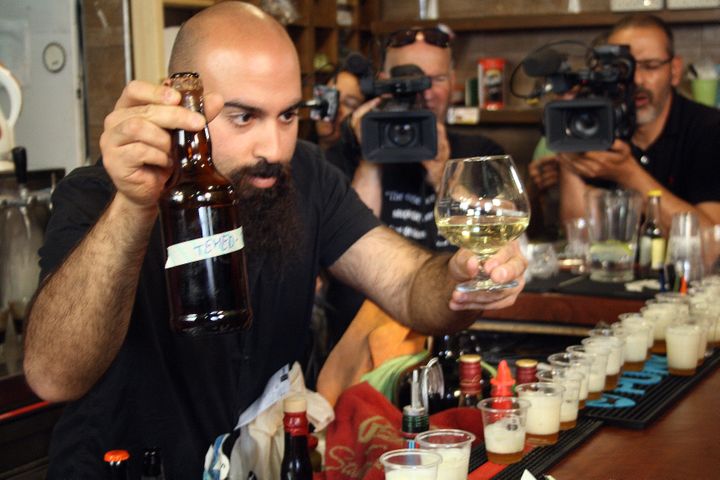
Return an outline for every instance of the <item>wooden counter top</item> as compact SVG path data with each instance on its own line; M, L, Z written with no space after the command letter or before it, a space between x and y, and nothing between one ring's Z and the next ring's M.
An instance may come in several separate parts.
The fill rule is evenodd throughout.
M644 430L635 430L604 426L594 435L552 468L549 473L559 480L637 480L650 479L654 480L709 479L719 478L720 466L720 392L720 370L710 373L696 385L673 407L654 423Z

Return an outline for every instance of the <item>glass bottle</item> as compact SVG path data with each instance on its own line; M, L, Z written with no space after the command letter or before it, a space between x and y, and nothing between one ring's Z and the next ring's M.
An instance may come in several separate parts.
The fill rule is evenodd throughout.
M666 244L665 235L660 222L660 204L662 191L658 189L649 191L644 221L640 228L638 256L639 278L649 278L658 279L659 275L664 263L665 257Z
M533 359L518 359L515 364L516 368L516 381L517 385L528 383L532 383L537 382L537 369L538 361Z
M109 480L129 480L128 463L130 456L128 451L124 450L110 450L105 453L104 460L107 466Z
M436 396L429 401L430 415L446 409L456 407L458 404L460 392L459 387L457 341L456 336L447 334L442 336L434 337L433 348L434 356L438 358L439 363L442 370L444 387L444 393L442 397Z
M173 156L176 163L175 170L159 200L163 236L168 258L165 266L171 325L176 332L191 335L228 332L248 329L252 320L243 236L238 213L239 199L233 184L213 167L209 130L207 124L203 130L196 132L173 130ZM203 114L202 83L197 73L176 73L170 77L171 86L182 93L182 106Z
M403 407L403 412L401 429L402 435L405 441L405 448L411 449L416 448L415 437L420 433L427 431L429 428L429 418L420 398L420 378L419 370L414 370L413 373L411 391L411 403Z
M474 354L466 354L460 356L459 361L460 393L458 406L463 407L468 407L477 408L478 403L482 400L482 379L481 356Z
M165 479L160 448L153 447L145 450L143 457L143 462L141 476L141 480L163 480Z
M283 401L284 416L283 424L285 433L284 438L284 452L281 467L280 480L312 480L313 470L309 454L308 443L309 428L306 413L307 404L305 398L300 396L290 396Z

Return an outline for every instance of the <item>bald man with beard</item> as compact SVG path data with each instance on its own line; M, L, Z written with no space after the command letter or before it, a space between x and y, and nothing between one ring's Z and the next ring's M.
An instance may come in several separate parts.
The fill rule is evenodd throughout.
M200 130L206 118L179 106L180 94L171 88L135 81L127 85L107 119L100 143L103 156L99 165L75 170L58 185L53 197L54 210L40 254L43 280L29 313L25 345L25 374L30 387L44 400L68 403L51 439L49 479L105 478L103 452L120 447L131 451L130 478L138 478L142 449L153 445L162 449L167 479L201 479L205 452L217 436L233 430L240 413L259 397L272 373L302 357L308 336L316 276L322 267L354 286L399 320L417 330L429 333L459 330L467 326L483 310L512 305L523 284L522 276L526 263L515 245L503 250L485 265L496 282L518 279L519 287L495 293L460 294L454 285L475 276L478 266L470 251L462 250L454 255L433 255L381 226L336 169L324 161L318 147L297 140L298 108L302 100L299 63L292 40L278 23L255 7L239 2L222 2L199 13L183 26L173 50L170 71L198 71L205 85L205 112L213 146L213 161L220 172L232 179L241 195L254 323L246 332L198 338L181 337L170 332L157 202L173 169L170 149L172 129Z

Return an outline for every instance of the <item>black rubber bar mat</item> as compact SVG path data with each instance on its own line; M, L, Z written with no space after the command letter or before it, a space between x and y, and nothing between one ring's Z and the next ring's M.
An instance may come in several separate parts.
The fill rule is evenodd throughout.
M493 480L518 480L526 469L538 477L588 438L603 425L603 422L593 419L580 417L574 429L560 432L558 442L554 445L534 448L519 462L509 465L491 479ZM488 461L484 443L474 448L471 452L469 472L471 472Z
M642 372L623 372L618 387L610 393L605 393L601 399L589 402L582 412L583 416L600 420L615 426L636 429L644 429L670 407L692 387L720 364L720 351L716 351L712 356L706 357L703 363L697 370L696 375L685 377L668 375L666 357L654 355L648 360Z

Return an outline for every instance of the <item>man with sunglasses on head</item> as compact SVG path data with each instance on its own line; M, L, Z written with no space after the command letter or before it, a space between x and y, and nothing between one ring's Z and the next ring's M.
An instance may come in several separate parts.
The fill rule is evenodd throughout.
M431 79L431 87L422 92L426 107L435 115L437 124L437 154L435 158L416 163L380 164L365 160L360 153L361 122L364 115L378 107L383 98L378 97L366 102L355 111L344 125L343 137L346 155L338 159L327 157L349 176L360 197L383 223L402 235L433 251L453 251L453 247L438 233L433 214L435 195L445 163L449 158L472 156L504 154L503 149L492 141L479 135L468 136L448 131L444 125L455 79L451 47L452 31L441 25L433 28L413 28L397 31L388 36L383 53L382 77L390 77L391 68L414 63ZM365 297L351 288L332 280L327 290L329 341L331 346L340 338L363 304Z
M580 154L561 153L557 155L558 179L560 190L560 216L562 220L583 217L585 210L585 191L591 187L633 189L644 194L651 190L662 189L661 221L668 231L672 216L676 212L691 211L697 215L702 225L720 224L720 190L717 179L717 160L720 153L720 112L716 109L704 106L679 95L676 90L682 75L682 59L674 53L673 33L660 18L650 15L626 16L609 33L608 44L628 44L636 61L635 83L636 87L635 103L637 114L637 127L629 144L617 139L608 151L585 152ZM541 175L538 161L531 165L531 175L538 185L547 187L547 175ZM552 167L551 163L543 162L542 170Z

